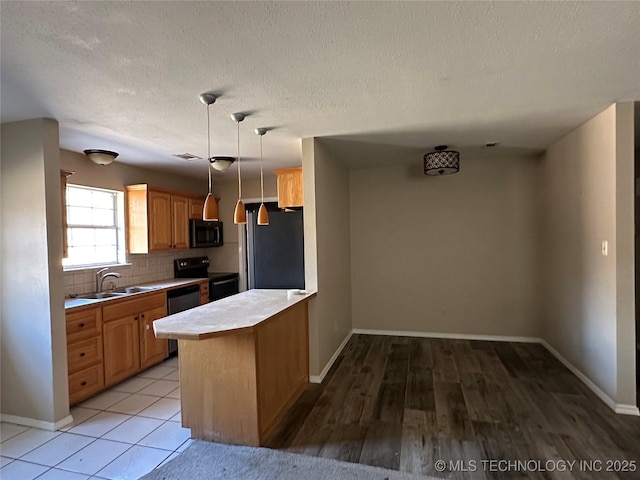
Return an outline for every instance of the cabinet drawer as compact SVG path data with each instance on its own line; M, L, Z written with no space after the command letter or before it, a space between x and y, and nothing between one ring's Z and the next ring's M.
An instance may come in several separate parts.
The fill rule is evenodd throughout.
M97 336L92 338L68 345L67 347L68 355L68 369L69 373L74 373L96 364L101 364L103 359L103 353L102 336Z
M72 405L90 396L104 387L104 373L102 363L73 374L69 376L69 400L71 405Z
M102 331L102 325L101 308L94 308L77 312L67 313L66 317L67 342L71 343L98 335L100 335Z
M203 304L209 303L209 294L203 295L201 293L199 301L200 305L205 305Z
M206 294L208 295L209 293L209 283L208 281L200 284L200 295L203 296Z
M162 292L142 295L138 298L124 301L120 301L111 305L105 305L103 308L103 321L106 322L113 320L122 318L142 312L159 308L166 307L166 292Z

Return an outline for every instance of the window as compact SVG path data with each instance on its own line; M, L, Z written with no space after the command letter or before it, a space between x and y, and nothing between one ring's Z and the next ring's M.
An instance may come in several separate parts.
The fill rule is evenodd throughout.
M99 265L111 265L125 262L124 241L124 196L122 192L68 184L66 194L68 258L63 259L63 267L70 268L89 267Z

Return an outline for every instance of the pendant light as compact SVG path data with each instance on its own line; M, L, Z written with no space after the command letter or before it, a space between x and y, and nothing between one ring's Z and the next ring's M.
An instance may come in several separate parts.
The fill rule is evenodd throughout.
M269 225L269 221L268 214L267 210L264 204L264 191L263 168L263 157L262 138L268 130L265 128L256 128L255 133L260 136L260 171L261 193L261 204L258 212L257 225Z
M234 212L234 224L246 224L246 211L243 203L241 200L242 196L240 154L240 145L239 124L245 119L245 115L241 113L236 113L231 115L232 120L234 120L237 124L237 152L238 174L238 200Z
M219 210L217 200L212 194L211 161L210 125L210 114L209 107L216 101L217 97L212 93L202 93L200 97L201 102L207 105L207 141L208 151L207 158L208 180L208 193L205 200L203 208L203 221L219 221Z

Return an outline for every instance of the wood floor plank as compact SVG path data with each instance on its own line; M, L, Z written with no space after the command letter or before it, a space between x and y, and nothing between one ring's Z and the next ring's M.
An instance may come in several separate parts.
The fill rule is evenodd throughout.
M402 439L402 426L401 424L372 420L367 428L367 431L360 459L360 463L395 470L399 470Z
M509 460L514 461L640 460L640 418L615 414L541 345L418 338L353 335L322 384L309 387L301 396L270 440L269 446L299 453L321 456L449 479L483 478L492 479L639 479L640 473L512 471L434 471L434 461L441 460L456 462Z

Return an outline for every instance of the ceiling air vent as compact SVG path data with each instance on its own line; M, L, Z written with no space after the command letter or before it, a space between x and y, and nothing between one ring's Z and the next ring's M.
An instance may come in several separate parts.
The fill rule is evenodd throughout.
M197 160L201 159L201 157L188 153L184 153L180 154L174 154L173 156L180 158L184 160L189 161Z

